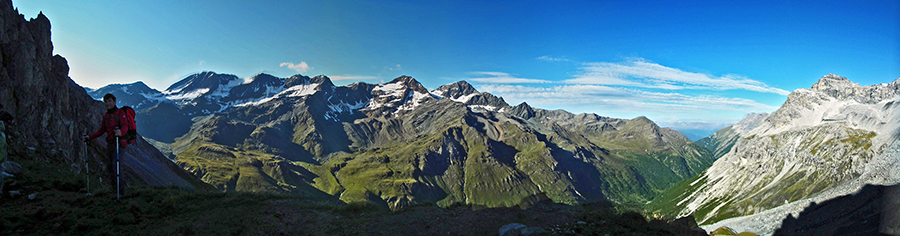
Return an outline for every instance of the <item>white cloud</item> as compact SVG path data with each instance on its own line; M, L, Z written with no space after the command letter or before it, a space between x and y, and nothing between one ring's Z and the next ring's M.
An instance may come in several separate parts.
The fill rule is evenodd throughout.
M553 62L566 61L566 62L571 60L564 58L562 58L546 56L547 55L543 56L535 58L535 59L543 61Z
M363 76L349 75L345 75L343 76L330 76L328 77L332 80L352 80L356 81L363 80L371 80L376 79L379 77L371 76Z
M570 79L562 82L574 84L587 84L610 85L633 87L652 88L670 90L690 89L697 90L744 90L783 95L788 95L789 91L768 86L762 82L737 75L731 75L717 76L700 73L688 72L650 62L643 59L634 59L621 63L597 62L582 63L581 72Z
M467 80L484 83L499 84L504 84L527 83L550 83L551 81L535 79L531 79L514 77L507 73L499 72L471 72L470 74L477 77L467 79Z
M716 130L724 128L734 124L738 121L734 120L729 120L725 121L721 120L689 120L672 119L668 120L655 121L660 127L667 127L678 130Z
M284 62L280 64L280 67L286 67L299 73L304 73L315 68L311 67L309 67L309 65L305 62L301 61L299 64L295 64L291 62Z

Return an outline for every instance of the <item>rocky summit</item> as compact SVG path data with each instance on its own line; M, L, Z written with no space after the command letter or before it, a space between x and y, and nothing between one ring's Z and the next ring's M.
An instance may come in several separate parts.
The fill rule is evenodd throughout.
M809 89L799 89L792 92L785 103L770 115L750 115L744 120L709 137L708 148L717 152L728 151L701 175L683 182L653 202L662 209L674 210L681 215L693 215L708 230L726 226L742 231L756 232L765 235L772 234L779 224L788 214L796 214L811 202L818 202L857 191L866 184L891 185L900 182L898 155L900 151L900 95L900 78L892 83L862 86L837 75L830 74L823 77Z

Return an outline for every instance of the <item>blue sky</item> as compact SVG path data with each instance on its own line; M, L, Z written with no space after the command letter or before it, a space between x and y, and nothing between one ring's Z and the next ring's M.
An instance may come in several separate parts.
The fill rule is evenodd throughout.
M14 0L14 6L29 19L42 11L51 20L54 52L68 58L71 78L83 86L97 88L107 84L141 81L160 90L188 75L206 70L246 77L263 72L284 78L296 74L329 76L339 85L360 81L379 84L404 74L414 77L430 89L460 80L467 80L479 90L497 94L513 105L525 101L536 107L623 118L644 116L661 123L682 121L721 124L735 122L750 112L774 112L792 90L809 87L823 76L832 72L864 85L887 83L900 78L900 2L896 1L613 1L314 1L111 1Z

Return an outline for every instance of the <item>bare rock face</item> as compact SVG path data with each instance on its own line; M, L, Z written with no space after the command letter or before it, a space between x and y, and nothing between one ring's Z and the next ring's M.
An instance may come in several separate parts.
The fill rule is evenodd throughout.
M0 6L0 30L3 34L0 39L3 66L0 70L0 100L5 110L11 113L15 118L9 130L12 151L17 151L32 147L38 152L66 157L73 156L79 134L88 130L87 121L98 116L86 113L100 113L100 111L78 113L89 107L86 102L93 101L84 94L77 94L74 84L68 77L69 68L65 59L58 55L52 55L53 46L50 40L50 23L48 18L40 12L36 18L26 21L13 7L10 1L1 1Z
M892 98L897 95L898 88L900 88L900 79L889 84L884 84L876 86L868 86L864 87L856 83L851 82L847 78L832 74L825 76L812 86L810 90L824 93L831 97L841 100L853 100L862 103L876 103L883 100Z

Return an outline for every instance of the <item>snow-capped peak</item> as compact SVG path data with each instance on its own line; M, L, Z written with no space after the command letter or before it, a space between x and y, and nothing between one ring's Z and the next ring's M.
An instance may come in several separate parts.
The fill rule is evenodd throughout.
M417 81L413 77L401 76L385 84L379 85L372 89L372 93L373 97L365 109L372 110L385 107L406 110L412 109L422 102L425 98L430 98L433 96Z
M449 98L453 100L458 102L465 103L474 96L481 93L475 89L470 84L465 81L460 81L451 84L443 85L436 89L432 91L432 93L443 98Z

